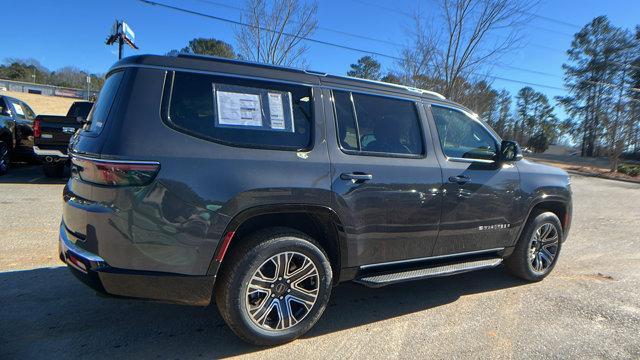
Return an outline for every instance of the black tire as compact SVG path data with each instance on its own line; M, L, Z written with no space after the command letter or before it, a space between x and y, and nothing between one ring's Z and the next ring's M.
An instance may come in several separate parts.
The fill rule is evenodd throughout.
M531 282L541 281L552 271L556 264L559 257L564 235L561 223L557 216L551 212L541 212L532 213L527 223L513 252L505 261L505 265L508 272L512 275ZM551 242L546 243L549 247L546 254L550 254L554 248L553 257L551 261L542 261L550 255L546 255L542 258L535 259L539 252L545 254L535 243L534 234L539 229L546 229L547 226L552 226L557 235L557 245L554 247ZM538 260L541 265L539 269L535 269ZM553 238L552 233L548 237ZM543 244L543 242L538 242L538 244ZM535 251L537 247L538 251Z
M330 296L332 285L332 269L327 256L320 246L312 239L305 234L290 228L279 227L261 230L243 239L233 239L240 242L224 260L216 285L215 296L218 308L222 317L235 334L248 343L261 346L282 344L293 340L301 336L311 329L321 316L325 309ZM312 277L317 287L317 296L313 305L306 311L306 315L300 317L300 321L285 329L273 330L262 327L253 320L247 308L249 302L247 289L254 274L259 269L263 269L272 257L285 252L295 252L303 255L314 264L317 270L317 277ZM278 298L271 299L269 294L277 296L270 291L264 295L264 304L278 302ZM266 314L272 314L268 310Z
M47 163L43 164L43 171L45 176L49 178L59 178L63 176L65 167L64 162L61 162L57 163Z
M0 141L0 175L3 175L7 173L9 168L10 162L10 149L6 143L2 141Z

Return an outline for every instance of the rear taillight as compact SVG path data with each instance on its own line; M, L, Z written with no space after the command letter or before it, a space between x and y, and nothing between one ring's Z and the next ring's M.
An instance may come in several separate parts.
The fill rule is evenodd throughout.
M72 156L72 162L71 171L73 176L87 182L101 185L120 186L142 186L150 184L157 174L160 168L160 164L156 162L142 161L120 161L92 159L83 157Z
M39 138L41 135L41 123L39 119L35 119L34 121L33 128L33 134L35 138Z

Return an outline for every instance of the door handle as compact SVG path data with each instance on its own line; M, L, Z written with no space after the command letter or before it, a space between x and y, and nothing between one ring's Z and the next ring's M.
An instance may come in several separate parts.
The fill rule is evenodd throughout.
M449 182L456 183L460 185L467 183L469 180L470 182L470 177L465 175L459 175L457 176L452 176L448 178Z
M358 173L342 173L339 177L343 180L348 180L365 181L372 180L372 177L373 178L371 174L362 173L356 172Z

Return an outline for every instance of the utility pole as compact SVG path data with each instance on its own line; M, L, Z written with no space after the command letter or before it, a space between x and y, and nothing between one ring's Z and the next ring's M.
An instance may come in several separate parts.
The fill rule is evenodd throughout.
M118 58L119 60L122 59L123 46L124 42L122 38L123 37L119 37L118 42L118 49L119 47L118 54Z
M137 45L134 42L135 34L129 25L123 21L116 20L113 26L112 31L106 41L106 45L111 45L117 42L118 44L118 60L122 59L123 50L123 46L125 43L134 49L138 49Z
M89 100L90 100L90 95L91 83L91 79L90 75L88 75L86 76L87 90L87 94L86 99Z

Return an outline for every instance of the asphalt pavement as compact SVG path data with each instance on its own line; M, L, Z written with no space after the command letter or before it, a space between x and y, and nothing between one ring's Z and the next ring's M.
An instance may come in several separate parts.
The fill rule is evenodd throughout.
M0 181L0 359L26 358L159 359L183 359L231 357L320 359L337 358L484 358L640 358L640 185L596 178L573 176L574 204L573 226L554 272L541 283L530 284L512 278L500 268L438 279L401 284L378 289L370 289L354 284L343 284L334 289L329 307L315 328L302 339L274 348L252 347L237 339L220 318L214 305L205 308L101 297L75 279L57 258L57 229L61 214L61 193L64 181L50 181L42 177L39 167L27 166L14 169Z

